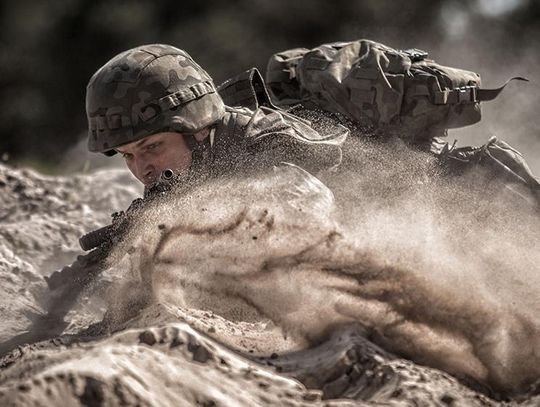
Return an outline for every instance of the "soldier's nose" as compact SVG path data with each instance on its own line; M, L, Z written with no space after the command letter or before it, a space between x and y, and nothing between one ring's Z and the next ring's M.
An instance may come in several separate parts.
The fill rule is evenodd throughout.
M149 184L154 182L157 178L157 173L154 167L150 166L151 167L146 167L143 172L143 180L145 184Z

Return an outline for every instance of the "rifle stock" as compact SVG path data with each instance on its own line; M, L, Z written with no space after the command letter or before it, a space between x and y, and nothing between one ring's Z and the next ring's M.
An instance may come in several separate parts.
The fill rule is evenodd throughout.
M84 255L78 256L75 262L46 278L49 288L55 290L63 286L70 286L74 288L85 287L102 271L105 261L114 245L123 239L136 213L150 202L170 191L172 187L176 182L177 178L172 170L166 169L161 174L157 182L145 190L144 197L133 200L127 210L113 213L111 224L85 234L78 240L82 249L90 252ZM86 273L85 268L91 272Z

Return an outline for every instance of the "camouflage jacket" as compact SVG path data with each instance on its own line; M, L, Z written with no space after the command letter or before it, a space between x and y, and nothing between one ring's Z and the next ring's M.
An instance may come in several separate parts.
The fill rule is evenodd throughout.
M226 107L226 113L213 129L211 135L212 170L222 173L236 174L257 171L285 162L297 165L313 173L337 167L340 163L342 155L341 147L348 135L348 129L341 127L331 134L322 135L301 119L270 107L260 106L254 110L238 107Z

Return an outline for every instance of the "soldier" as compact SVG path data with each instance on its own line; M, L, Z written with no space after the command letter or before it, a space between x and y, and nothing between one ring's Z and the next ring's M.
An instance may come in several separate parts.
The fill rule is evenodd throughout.
M89 128L88 150L109 155L122 154L129 169L146 186L153 184L161 172L167 168L184 175L223 175L266 168L284 161L291 162L313 172L338 166L341 159L341 147L349 132L345 126L338 124L334 133L321 135L302 119L274 106L274 102L285 108L298 104L335 113L347 123L372 129L373 133L397 136L416 148L436 154L452 171L461 172L479 163L488 166L515 181L523 183L538 192L540 187L519 153L503 142L493 139L481 147L455 148L442 140L448 128L465 126L480 120L480 102L495 98L504 87L492 90L480 89L480 77L475 73L442 66L426 58L428 54L417 50L398 51L371 41L359 41L323 45L312 50L296 49L273 55L269 62L267 76L272 101L262 78L255 68L227 81L217 89L209 75L184 51L168 45L155 44L134 48L116 56L95 73L88 84L86 104Z
M12 346L51 334L50 326L62 329L64 316L82 291L108 266L107 259L112 249L123 237L146 204L162 197L158 178L168 168L185 180L181 185L211 177L244 174L267 169L282 162L293 163L313 173L338 167L342 159L341 149L350 132L344 125L371 127L376 135L394 134L417 148L435 153L444 162L457 163L457 167L473 166L477 163L492 165L515 181L521 182L538 191L538 184L517 152L496 139L479 148L455 149L437 140L451 126L479 120L479 101L487 99L501 90L481 91L477 75L435 65L414 53L393 50L376 43L360 41L323 46L318 49L281 53L271 59L268 77L274 101L283 106L299 103L337 114L343 124L335 124L335 131L319 133L306 121L274 106L261 76L255 68L245 72L216 88L211 78L186 52L168 45L154 44L131 49L113 58L95 73L88 84L86 106L89 128L88 150L109 155L122 154L130 171L147 187L144 198L136 199L125 212L115 213L111 224L83 236L80 241L83 249L91 251L46 279L54 295L47 315L27 334L5 345Z
M338 165L341 158L340 147L349 132L344 128L334 135L321 135L300 119L272 108L264 102L254 110L243 107L230 107L225 104L209 75L185 52L172 46L156 44L134 48L116 56L94 74L87 88L86 106L89 128L89 151L112 155L118 153L122 154L129 169L145 186L152 185L163 170L170 169L181 175L223 175L267 167L285 161L297 164L312 172Z

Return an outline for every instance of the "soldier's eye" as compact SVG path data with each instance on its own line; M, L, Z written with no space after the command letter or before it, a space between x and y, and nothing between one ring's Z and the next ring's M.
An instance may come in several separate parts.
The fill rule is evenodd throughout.
M158 147L161 144L158 142L154 142L156 143L153 143L147 146L147 150L152 150Z
M130 160L133 156L132 154L128 153L122 153L122 157L126 160Z

